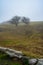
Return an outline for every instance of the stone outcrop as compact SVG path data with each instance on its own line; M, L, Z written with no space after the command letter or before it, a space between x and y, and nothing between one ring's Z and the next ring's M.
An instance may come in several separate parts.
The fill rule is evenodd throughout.
M8 48L0 47L0 52L4 52L5 54L9 55L9 57L13 58L11 57L15 58L15 57L21 60L22 61L22 65L43 65L43 59L34 59L33 57L33 59L26 56L20 51L18 51Z

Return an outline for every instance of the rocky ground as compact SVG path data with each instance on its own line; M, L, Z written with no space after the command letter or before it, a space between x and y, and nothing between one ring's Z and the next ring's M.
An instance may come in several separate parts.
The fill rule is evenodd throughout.
M2 49L2 47L0 47L0 65L43 65L43 59L29 58L29 57L23 55L20 59L19 56L18 57L15 56L15 57L12 57L9 54L5 53L6 51L3 50L7 48L4 48ZM10 52L14 52L14 50L13 49L10 49L7 51L8 53L10 53ZM16 50L15 52L17 52ZM2 51L2 52L1 52ZM9 51L9 52L8 51ZM14 56L14 55L13 55Z

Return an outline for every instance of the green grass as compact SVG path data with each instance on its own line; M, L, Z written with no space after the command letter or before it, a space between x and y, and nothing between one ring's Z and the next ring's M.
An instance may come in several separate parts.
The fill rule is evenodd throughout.
M2 54L0 51L0 65L22 65L20 62L16 61L15 61L11 59L5 54Z

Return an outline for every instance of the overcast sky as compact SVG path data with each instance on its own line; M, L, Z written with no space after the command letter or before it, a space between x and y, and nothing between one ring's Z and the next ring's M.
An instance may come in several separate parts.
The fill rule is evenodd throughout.
M35 21L38 20L43 20L43 0L0 0L0 22L2 22L10 19L14 16L19 15L17 16L22 16L29 17L32 21L35 20Z

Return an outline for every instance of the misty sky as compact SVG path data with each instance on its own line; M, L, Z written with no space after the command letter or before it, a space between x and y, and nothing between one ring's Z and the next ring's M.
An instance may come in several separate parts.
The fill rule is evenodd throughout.
M35 21L39 20L43 20L43 0L0 0L0 22L2 22L10 19L14 16L19 15L17 16L22 16L29 17L32 21L35 20Z

